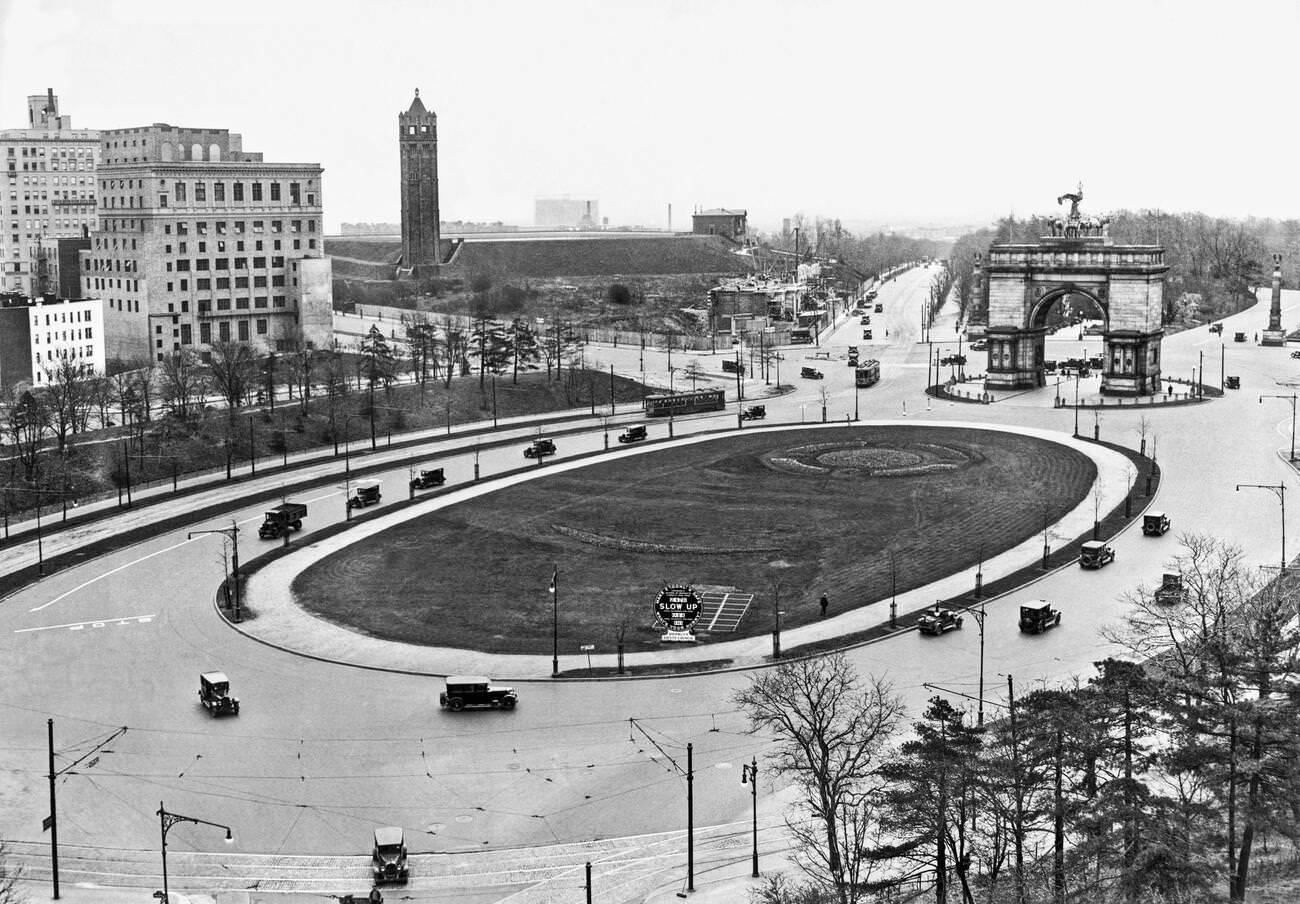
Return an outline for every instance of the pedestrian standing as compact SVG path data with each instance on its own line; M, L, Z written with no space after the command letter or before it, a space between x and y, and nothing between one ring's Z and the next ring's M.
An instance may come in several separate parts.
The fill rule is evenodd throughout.
M829 602L827 594L824 592L821 596L819 601L821 616L826 617Z

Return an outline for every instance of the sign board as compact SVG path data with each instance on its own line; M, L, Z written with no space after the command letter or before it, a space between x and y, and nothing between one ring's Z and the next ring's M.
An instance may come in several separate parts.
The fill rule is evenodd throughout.
M693 627L700 614L701 608L700 599L691 586L681 585L665 585L658 595L655 604L656 615L666 624L668 630L660 637L663 642L692 642L696 640Z
M592 651L596 648L594 644L584 644L579 647L580 651L587 652Z
M50 830L53 825L54 821L53 816L45 816L42 821L42 830L46 831Z

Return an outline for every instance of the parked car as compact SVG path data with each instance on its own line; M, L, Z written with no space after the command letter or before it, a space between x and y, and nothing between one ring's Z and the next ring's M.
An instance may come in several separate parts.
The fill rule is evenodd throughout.
M919 617L917 623L918 628L921 633L931 635L940 635L949 630L961 628L963 620L961 615L952 610L940 608L937 604L933 610L928 610Z
M1082 546L1079 562L1082 568L1091 569L1100 568L1115 560L1115 553L1112 547L1101 541L1086 541Z
M347 502L347 508L360 508L367 507L372 504L378 504L382 498L380 480L360 480L352 484L352 490Z
M410 483L411 489L426 489L443 485L445 481L444 468L441 467L432 469L422 469L417 476L411 479Z
M1239 342L1243 343L1247 341L1246 332L1234 332L1234 342Z
M376 885L384 883L405 882L409 880L408 854L404 841L403 829L399 827L382 827L374 829L373 835L372 868L373 880Z
M552 455L556 454L556 448L555 444L551 439L540 438L533 441L531 445L525 449L523 454L527 458L541 458L548 455Z
M986 351L988 347L987 342L983 340L978 340L971 343L969 348L973 351Z
M871 324L871 319L870 315L863 315L860 320L860 325L867 325Z
M1176 604L1185 602L1187 598L1187 591L1180 573L1164 573L1162 577L1162 584L1154 591L1154 599L1156 603L1165 604Z
M1059 625L1061 616L1059 610L1056 610L1044 600L1039 600L1036 604L1020 607L1019 627L1021 632L1038 634L1052 627Z
M1162 511L1147 511L1143 517L1143 534L1149 536L1160 536L1167 532L1170 528L1170 520L1167 514Z
M807 379L823 379L824 377L822 372L812 367L801 367L801 377Z
M238 716L239 708L239 700L229 694L229 681L224 672L214 672L200 673L200 685L198 693L202 704L211 716L215 717L227 713Z
M1300 359L1300 350L1296 350L1291 352L1290 357L1293 359Z
M630 443L645 440L647 439L647 429L645 425L633 425L626 428L618 437L618 442L623 443Z
M1217 322L1210 324L1209 328L1209 332L1217 334L1222 334L1223 330L1223 326L1222 323Z
M863 331L862 339L867 340L873 340L873 332L870 328Z
M493 686L487 677L480 676L447 676L444 689L439 698L440 706L455 711L459 711L466 707L487 707L512 710L517 705L517 696L513 688L504 686Z
M744 364L732 358L724 358L721 365L722 371L729 373L738 373L743 376L745 372Z
M883 303L877 302L874 307L874 311L877 313L883 313L884 309Z
M753 420L764 419L766 414L765 405L751 405L740 412L740 420Z
M265 539L272 539L287 534L291 531L300 531L302 527L302 520L307 514L307 505L287 502L268 510L265 514L263 523L259 526L258 537Z
M1240 380L1239 376L1225 376L1225 388L1227 389L1240 390Z

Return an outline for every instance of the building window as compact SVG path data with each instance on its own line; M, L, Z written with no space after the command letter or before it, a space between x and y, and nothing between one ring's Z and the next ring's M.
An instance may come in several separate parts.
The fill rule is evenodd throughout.
M214 183L213 189L214 201L217 202L225 202L225 182L218 181Z
M227 298L217 299L217 310L222 311L230 310L231 306L231 300Z
M240 202L244 201L244 183L236 181L232 187L233 201Z
M192 343L192 330L190 324L183 324L180 328L180 332L181 344L188 345Z
M226 235L226 221L217 221L215 224L215 230L217 235Z
M208 231L207 225L207 221L198 221L195 225L197 235L206 236Z
M230 325L228 321L223 321L219 323L219 328L218 330L220 341L226 342L230 341Z
M238 337L240 341L248 342L249 338L249 323L247 319L238 321Z
M300 187L299 183L295 182L290 182L290 194L291 204L296 205L301 205Z
M258 182L252 182L252 200L256 202L264 200L263 199L262 183Z
M255 257L253 260L253 269L264 269L266 266L266 257Z
M245 289L248 288L249 278L246 276L237 276L235 279L235 288L241 288Z
M229 258L217 258L215 261L215 270L229 270Z
M264 275L258 275L254 277L254 287L263 288L267 286L267 277Z
M200 342L203 344L211 344L211 324L208 322L204 322L200 324Z
M285 284L285 278L283 274L277 274L272 277L272 285L275 287L283 287Z
M279 220L271 220L271 230L272 234L280 234L283 230L283 221Z
M208 271L210 268L210 260L205 258L196 259L195 269L198 271ZM177 269L181 269L179 265Z
M277 181L270 182L270 201L281 201L281 184Z
M211 278L200 278L196 280L196 291L211 291Z
M187 187L185 183L178 180L175 185L175 197L178 203L185 203L187 200Z
M196 202L206 202L206 183L197 180L194 184L194 193Z
M249 299L245 297L235 299L235 305L236 309L243 310L249 309Z
M265 309L268 305L268 298L265 296L258 296L254 298L254 307Z
M168 208L168 195L159 195L159 204L160 208Z
M273 296L273 307L286 307L286 296Z
M237 235L243 235L245 232L245 221L234 221L234 233Z
M265 318L258 318L256 321L256 335L263 336L267 335L268 320Z
M175 262L177 271L186 272L190 270L190 260L186 259L180 259ZM204 264L207 262L200 259L199 264ZM205 267L201 267L201 269L206 269Z
M307 198L307 206L315 206L316 202L314 193L308 193Z
M216 277L216 286L218 290L230 288L230 277Z

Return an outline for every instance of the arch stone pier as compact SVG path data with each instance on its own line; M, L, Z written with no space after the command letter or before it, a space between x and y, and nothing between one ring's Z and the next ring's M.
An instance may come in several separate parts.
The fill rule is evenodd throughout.
M1159 391L1164 276L1168 270L1161 245L1115 245L1108 233L1108 220L1079 213L1082 189L1077 194L1062 195L1057 201L1071 200L1070 214L1049 218L1051 232L1035 243L1000 243L990 246L986 268L988 309L988 360L986 386L989 390L1033 388L1044 385L1044 342L1047 331L1046 316L1054 303L1071 293L1092 298L1104 316L1104 348L1101 392L1114 395L1145 395Z

